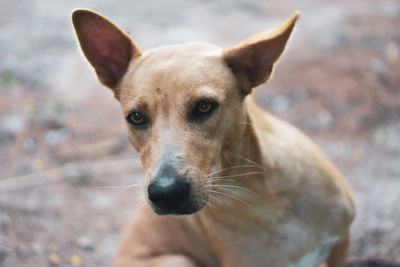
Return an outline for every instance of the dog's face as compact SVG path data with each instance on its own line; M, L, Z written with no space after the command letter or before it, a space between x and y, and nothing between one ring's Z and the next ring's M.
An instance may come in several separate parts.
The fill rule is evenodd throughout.
M208 196L204 186L207 182L207 175L219 164L218 160L224 146L229 143L228 139L232 139L232 133L243 115L242 110L237 106L242 97L234 82L235 78L222 59L222 50L207 44L196 43L187 45L163 47L152 51L145 52L132 63L117 90L117 95L127 122L130 140L140 155L144 168L148 195L156 212L184 214L196 212L207 203ZM169 197L165 190L171 190ZM167 189L163 188L163 184L168 184ZM169 201L163 200L165 196Z
M145 191L155 212L159 214L191 214L201 209L208 201L207 185L211 182L208 175L221 167L223 154L234 150L241 135L241 123L247 120L243 100L253 87L267 80L272 70L272 66L282 52L297 18L297 14L293 15L286 23L269 33L252 37L236 47L225 50L206 43L195 43L163 47L142 53L131 39L115 25L105 18L89 10L78 10L73 13L73 21L83 52L95 69L100 81L113 90L116 99L120 102L128 127L130 141L139 153L145 172Z

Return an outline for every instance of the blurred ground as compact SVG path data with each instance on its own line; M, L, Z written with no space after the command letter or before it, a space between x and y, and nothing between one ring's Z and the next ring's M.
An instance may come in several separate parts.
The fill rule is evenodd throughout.
M165 44L201 40L211 42L224 47L235 44L249 35L276 25L298 8L302 15L289 47L277 66L273 80L255 91L257 102L266 109L289 121L310 135L339 166L354 190L358 212L352 231L353 237L349 254L351 260L380 259L400 263L400 109L400 4L399 0L279 1L193 1L126 1L64 1L26 0L14 1L0 0L0 266L109 266L116 251L122 228L133 213L137 195L136 191L108 187L133 184L140 178L141 169L135 153L128 143L123 120L117 102L113 100L110 92L100 86L78 50L70 22L71 9L80 7L91 8L108 16L130 33L143 50ZM359 264L354 266L380 266Z

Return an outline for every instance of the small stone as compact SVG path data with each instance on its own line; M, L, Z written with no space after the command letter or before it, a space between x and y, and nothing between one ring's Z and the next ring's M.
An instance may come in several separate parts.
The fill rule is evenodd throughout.
M321 127L325 129L332 129L334 124L334 122L333 118L331 114L328 110L322 110L318 113L318 117Z
M385 139L385 134L383 130L378 130L374 132L373 136L374 142L378 145L384 144L383 143Z
M83 250L93 251L94 249L94 245L92 239L86 236L82 236L78 238L77 242L80 248L85 249Z
M83 171L79 169L77 165L73 163L66 163L63 167L65 173L68 179L68 182L71 184L76 185L83 184L87 184L89 183L91 179L91 175L89 173L83 172Z
M36 148L36 144L34 140L31 138L25 138L23 141L23 142L22 146L24 151L28 153L32 153L35 152Z
M62 116L69 113L71 111L71 107L68 103L59 101L49 100L49 101L42 103L36 107L36 111L39 115L43 117L50 118L54 117L55 115Z
M31 248L34 253L40 255L43 251L43 249L41 245L35 242L34 241L31 245Z
M377 80L382 84L385 85L388 83L387 74L387 64L382 60L377 58L370 60L370 65L372 70L376 75Z
M4 263L7 256L7 250L4 248L0 246L0 266L3 266L3 262Z
M352 152L351 157L353 161L358 161L362 160L365 156L365 152L362 148L358 148L353 151Z
M54 253L50 253L49 258L48 258L51 265L56 266L60 263L61 260L60 259L59 255L53 252Z
M385 62L378 58L373 58L372 60L371 58L370 64L372 71L377 74L385 74L387 70L387 66L386 66Z
M80 174L80 171L77 165L73 163L67 163L63 165L63 169L65 173L68 177L71 177L76 176Z
M113 197L112 199L111 195L101 194L92 194L90 199L91 201L92 206L100 210L106 210L110 209L113 205Z
M6 214L0 214L0 226L4 229L8 229L12 226L12 222L13 223L11 218Z
M21 133L24 127L24 122L20 117L16 116L7 116L2 119L0 127L1 127L1 129L8 133L15 135L17 135Z
M73 255L70 259L70 263L74 266L78 266L82 264L82 260L79 256L75 255Z
M390 42L386 47L385 51L385 55L388 61L392 63L396 63L399 59L400 57L400 53L399 48L395 42Z
M43 170L44 168L44 164L42 160L38 159L34 159L31 164L32 164L32 168L36 171L38 172Z
M70 138L70 134L69 133L66 129L62 128L60 129L48 131L45 135L44 139L46 144L52 146L62 143L66 141Z
M285 95L278 95L272 99L271 108L274 112L280 113L285 111L289 108L290 104L290 99Z
M18 259L19 258L20 260L24 260L28 258L28 253L26 249L27 248L24 248L20 246L15 249L15 253Z

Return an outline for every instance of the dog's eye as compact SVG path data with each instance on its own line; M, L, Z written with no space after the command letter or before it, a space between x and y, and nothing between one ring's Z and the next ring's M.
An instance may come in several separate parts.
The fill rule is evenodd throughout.
M132 125L139 126L144 125L146 122L145 116L141 113L136 111L131 113L127 116L127 121Z
M218 106L218 102L211 100L200 100L194 107L192 111L189 114L189 119L193 121L197 121L199 122L204 120L208 118Z
M204 101L200 101L200 103L198 105L198 110L202 113L206 113L210 111L212 109L213 105L212 103Z

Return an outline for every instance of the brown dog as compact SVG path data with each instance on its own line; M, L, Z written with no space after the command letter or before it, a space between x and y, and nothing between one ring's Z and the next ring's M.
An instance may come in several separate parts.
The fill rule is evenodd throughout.
M314 143L295 128L258 108L254 103L250 94L253 88L266 81L271 74L274 64L282 53L298 17L296 13L274 30L256 35L234 47L224 50L208 43L194 43L162 47L142 53L128 35L106 18L89 10L75 10L73 14L73 22L83 52L95 70L101 83L112 89L121 106L128 125L130 141L139 153L145 172L143 184L149 204L139 208L125 235L114 266L223 266L227 267L266 266L314 267L326 260L328 266L344 266L349 239L349 228L354 216L354 208L351 191L339 171ZM182 215L179 219L169 215Z

